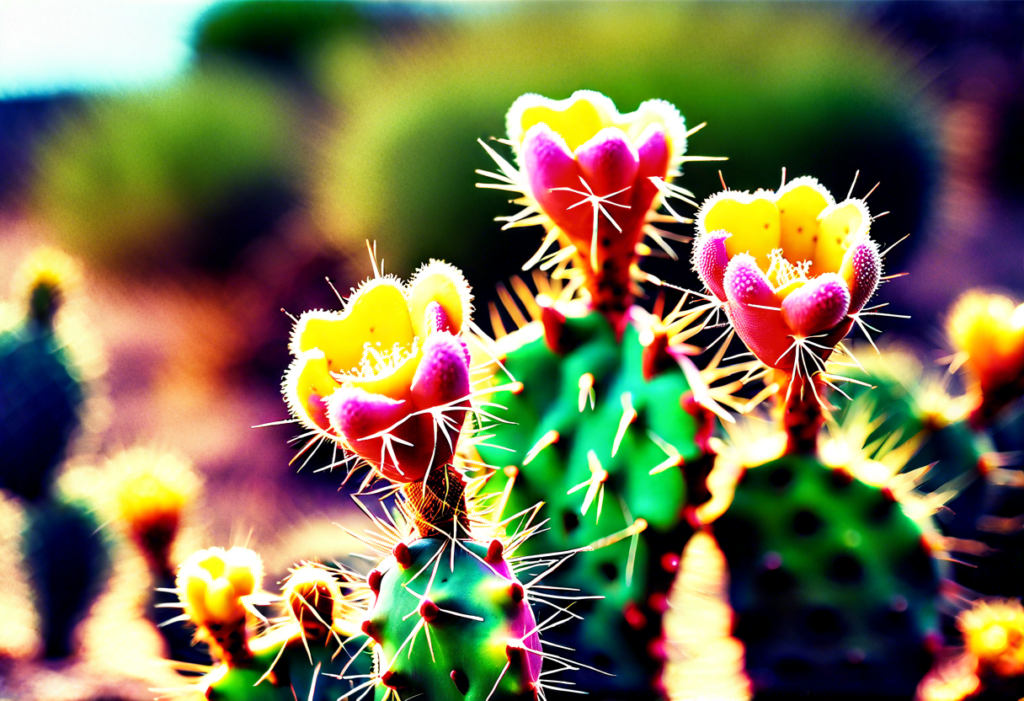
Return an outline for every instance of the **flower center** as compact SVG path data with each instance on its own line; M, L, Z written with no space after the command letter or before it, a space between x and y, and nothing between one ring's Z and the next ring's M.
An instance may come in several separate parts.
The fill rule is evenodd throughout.
M805 281L809 279L809 272L813 261L805 260L794 263L786 257L782 248L774 248L769 253L769 266L765 274L774 285L776 289L783 287L795 281Z
M419 337L414 337L411 343L403 344L395 341L390 348L384 348L380 342L373 343L367 342L363 344L362 355L359 365L352 368L347 372L331 373L336 379L342 382L346 379L370 380L382 378L391 374L419 351Z

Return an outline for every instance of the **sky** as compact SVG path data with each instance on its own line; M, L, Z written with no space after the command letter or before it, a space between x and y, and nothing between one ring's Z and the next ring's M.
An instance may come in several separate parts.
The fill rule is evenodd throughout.
M189 40L193 25L200 14L217 0L0 0L0 98L40 95L63 91L123 89L155 84L172 77L181 71L191 59Z

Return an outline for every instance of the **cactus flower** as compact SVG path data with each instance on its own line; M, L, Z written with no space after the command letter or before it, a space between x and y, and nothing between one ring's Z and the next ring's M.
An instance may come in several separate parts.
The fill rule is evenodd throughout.
M954 305L947 322L948 335L956 350L963 354L964 365L984 396L992 396L1005 392L1012 395L1014 386L1019 392L1024 381L1024 304L1015 305L1013 300L1002 295L970 290L960 297Z
M196 552L184 561L178 571L177 586L187 615L198 627L211 628L233 624L244 620L247 600L259 593L263 574L262 561L256 553L244 548L236 547L226 550L215 547Z
M961 630L967 651L976 658L981 669L1005 677L1024 676L1024 608L1019 600L1007 600L993 599L976 602L973 607L962 612L957 619L957 625Z
M444 262L432 261L419 269L407 286L392 276L375 277L362 285L345 302L343 311L306 311L296 322L290 346L295 358L285 377L284 392L292 414L317 436L329 438L365 460L392 482L409 483L422 479L435 466L447 463L452 458L470 402L469 351L459 333L469 324L472 310L470 289L461 272Z
M725 191L708 198L699 211L692 264L716 305L723 307L741 339L764 365L792 374L811 376L848 332L873 295L881 279L881 257L869 234L871 219L865 201L851 198L837 204L827 190L810 177L796 178L775 192L760 190L754 193Z
M542 269L569 262L584 275L584 284L596 308L619 324L631 298L634 278L639 278L635 264L645 235L674 256L658 229L650 222L673 221L669 216L655 214L667 196L688 199L692 194L671 184L684 160L688 134L682 117L673 105L661 100L647 100L633 113L620 114L611 99L595 91L578 91L561 102L529 93L515 101L507 116L508 140L517 156L518 169L485 144L502 173L477 172L499 181L479 186L521 192L524 209L516 215L500 218L509 227L542 224L548 232L543 244L524 270L540 262ZM557 241L562 249L545 258L546 251Z

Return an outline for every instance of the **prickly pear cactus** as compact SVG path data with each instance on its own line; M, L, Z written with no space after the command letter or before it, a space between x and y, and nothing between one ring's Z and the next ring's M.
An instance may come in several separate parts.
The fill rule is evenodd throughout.
M552 585L578 588L583 581L604 599L580 604L589 612L585 621L565 633L552 631L552 640L578 650L581 661L617 675L606 680L589 673L580 681L593 693L604 694L627 689L646 689L660 664L660 622L680 551L692 529L684 518L687 492L683 469L700 470L692 465L703 457L703 437L714 418L694 401L688 376L672 358L660 368L644 368L653 355L634 326L627 326L620 341L604 316L596 313L561 319L557 351L546 343L539 320L502 340L503 365L522 387L504 399L508 410L497 414L506 422L488 426L489 444L476 446L484 461L503 467L487 486L492 492L511 488L506 513L515 513L540 500L547 502L548 529L523 546L526 552L566 551L625 534L620 541L571 560L549 578ZM600 647L586 642L602 639Z
M339 698L352 691L357 684L372 673L373 657L353 639L361 637L359 627L363 614L352 598L363 598L361 588L352 594L342 594L341 584L352 585L343 574L316 563L305 563L291 572L281 593L285 612L284 622L251 641L249 646L257 665L268 662L261 685L285 689L286 693L277 697L327 701Z
M868 485L841 468L829 469L814 456L786 455L761 465L747 467L736 489L731 506L711 527L729 564L731 578L730 597L736 618L734 635L746 645L747 671L755 687L769 696L808 693L831 699L837 693L860 698L881 692L891 697L909 697L928 668L938 639L937 601L939 574L922 528L906 514L889 491Z
M428 701L538 698L544 688L540 678L542 657L554 657L562 665L553 672L580 668L556 653L540 650L540 630L531 605L538 601L562 611L556 596L529 587L545 575L541 570L524 586L514 570L555 569L573 553L510 557L538 527L515 523L475 501L481 480L471 478L457 451L461 436L476 432L464 418L487 411L478 404L494 391L484 385L474 390L470 380L470 353L462 332L471 325L470 290L460 271L436 260L419 271L408 286L393 278L377 277L356 290L339 313L307 312L298 319L291 348L297 357L285 378L285 395L296 419L316 434L315 440L331 440L344 452L339 464L367 464L371 469L364 486L379 478L394 484L373 494L397 494L396 513L383 520L364 508L380 532L362 540L386 559L366 577L366 585L373 598L361 630L376 659L373 674L340 674L343 680L356 682L350 693L375 693L380 699L422 697ZM547 626L566 622L558 614Z
M75 500L48 499L27 505L25 526L22 535L22 550L40 617L45 656L52 658L66 657L74 651L73 636L74 628L85 615L103 587L110 565L109 547L99 523L89 506Z
M551 576L552 585L575 588L584 582L604 599L580 604L590 615L571 635L552 634L559 644L570 646L590 665L615 674L610 680L584 673L581 687L601 698L656 689L662 660L661 621L679 555L691 530L683 514L688 501L701 498L685 484L702 485L700 460L713 417L693 398L700 375L683 353L686 322L663 320L631 305L638 283L649 279L639 268L639 256L649 251L645 238L675 256L666 240L677 237L654 224L684 220L658 211L669 198L687 200L691 194L670 182L680 173L689 134L676 108L660 100L644 101L634 113L621 114L609 98L595 92L579 91L561 102L529 94L514 102L506 121L517 166L486 145L500 172L478 172L495 180L480 186L521 193L522 212L498 219L510 227L541 224L547 232L540 250L525 266L553 272L534 277L540 289L562 284L581 293L569 304L557 303L546 293L533 299L517 281L516 291L535 320L530 324L502 290L507 309L523 328L498 340L498 375L518 388L500 401L509 407L485 431L494 437L476 447L483 460L498 468L486 489L500 493L511 487L509 513L540 499L550 505L548 530L523 547L558 551L600 545ZM492 321L497 335L503 335L502 323Z
M26 279L26 313L22 320L0 331L0 434L0 488L29 500L38 500L49 493L56 470L63 460L69 439L79 423L79 412L85 396L81 375L63 339L54 327L55 315L63 300L65 287L73 273L73 265L59 253L43 249L27 261L20 275Z
M465 699L476 701L538 698L541 662L538 626L525 590L503 555L501 542L495 539L489 547L477 542L456 543L435 536L397 545L393 555L380 564L368 577L376 598L362 629L376 642L377 668L384 670L376 697L384 699L393 689L401 699L419 695L429 699Z
M826 391L846 379L825 367L830 356L850 353L842 341L854 325L870 329L865 321L878 307L867 306L882 278L882 257L869 233L872 219L863 200L851 198L839 203L812 178L797 178L776 191L722 192L706 200L698 215L693 261L707 292L707 310L724 311L735 332L765 369L767 391L776 397L773 418L779 426L763 443L739 438L737 457L720 455L709 481L714 496L697 516L709 524L730 566L730 598L735 614L734 634L746 647L746 669L760 698L908 698L941 642L936 613L940 576L926 532L929 512L909 514L896 499L894 473L903 465L883 463L908 436L892 435L875 444L830 442L831 452L823 450ZM869 473L879 478L870 482L858 478Z

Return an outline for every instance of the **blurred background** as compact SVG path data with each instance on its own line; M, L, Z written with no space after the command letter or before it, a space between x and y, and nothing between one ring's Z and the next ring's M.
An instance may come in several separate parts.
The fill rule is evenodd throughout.
M720 175L731 189L776 188L782 176L814 175L840 199L851 186L861 196L880 182L869 201L873 213L890 212L872 226L883 248L908 235L887 259L888 272L909 272L881 291L890 311L913 318L887 320L883 330L941 356L941 316L955 295L977 284L1024 294L1024 2L997 2L433 3L295 1L123 0L0 0L0 289L9 290L20 262L41 242L62 249L81 262L81 315L105 372L65 470L101 465L106 456L137 443L175 452L194 465L206 485L191 499L179 548L246 544L263 554L273 580L301 558L338 556L353 546L337 525L350 509L338 474L315 473L331 456L316 456L298 472L291 425L251 428L287 418L278 385L288 361L289 312L339 306L327 276L343 294L371 273L365 241L374 241L388 271L406 276L432 256L465 269L483 311L499 282L518 272L540 241L539 229L501 230L493 218L514 211L500 192L476 189L474 169L492 167L477 139L503 136L505 111L525 91L560 99L583 87L607 93L624 112L655 96L676 104L690 125L709 124L690 139L689 154L729 157L725 163L688 163L680 183L702 199L720 189ZM35 682L13 662L40 644L16 566L19 504L4 501L0 567L0 673L15 690ZM130 658L115 659L100 632L85 645L79 686L69 685L66 698L87 698L101 663L134 680L143 699L158 673L134 663L159 656L156 635L140 624ZM81 632L106 631L102 617L129 617L110 597L139 596L151 586L144 567L127 555L114 563L114 580ZM652 259L645 267L672 283L695 288L683 243L679 261ZM101 470L85 487L101 494L106 488Z

